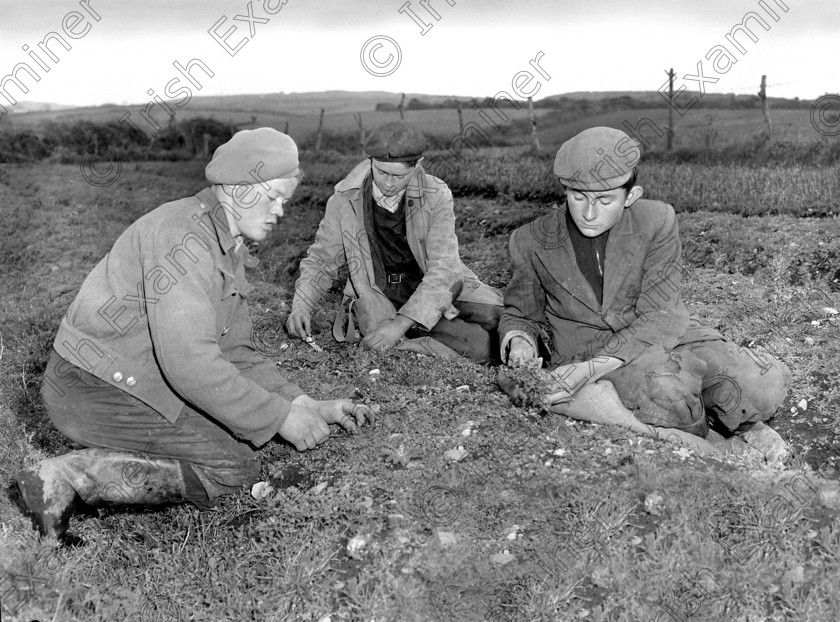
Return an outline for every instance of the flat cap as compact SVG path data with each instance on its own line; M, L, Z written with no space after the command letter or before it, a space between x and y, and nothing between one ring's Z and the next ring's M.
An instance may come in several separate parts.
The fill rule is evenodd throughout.
M404 121L392 121L384 124L375 129L366 140L364 146L365 153L377 160L395 162L409 161L419 159L422 155L426 148L426 140L422 132L411 124Z
M265 127L252 130L243 130L238 132L227 142L217 148L212 159L205 168L206 179L211 183L224 184L255 184L279 178L290 178L298 175L298 152L296 144L289 136L272 128Z
M553 172L564 186L585 191L604 191L619 188L630 179L631 174L639 160L641 153L638 142L622 131L607 127L595 127L584 130L562 144L555 157Z

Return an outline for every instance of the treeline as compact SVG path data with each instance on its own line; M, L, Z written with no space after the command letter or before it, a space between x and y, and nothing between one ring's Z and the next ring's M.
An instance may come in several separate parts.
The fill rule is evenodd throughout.
M667 95L651 92L636 97L628 95L609 97L590 98L559 96L550 96L534 102L534 108L553 109L561 109L570 113L578 113L585 116L617 111L668 107ZM757 94L703 94L686 91L679 95L676 104L682 107L688 106L692 99L698 99L690 108L739 110L760 108L760 102ZM410 99L406 105L404 110L457 109L459 102L463 109L468 110L478 107L484 108L495 105L492 97L466 99L450 98L428 101L415 98ZM778 98L768 97L768 104L774 109L807 109L813 105L814 101L795 98ZM399 105L392 103L378 103L375 110L390 112L399 111ZM518 100L519 105L527 107L527 100Z
M107 159L111 157L127 161L148 160L183 160L210 155L219 146L231 138L236 131L236 126L209 118L196 117L177 123L172 123L151 135L144 134L126 124L116 122L96 123L89 121L60 122L50 121L33 128L0 127L0 163L21 163L47 159L60 163L75 163L85 154L92 153Z

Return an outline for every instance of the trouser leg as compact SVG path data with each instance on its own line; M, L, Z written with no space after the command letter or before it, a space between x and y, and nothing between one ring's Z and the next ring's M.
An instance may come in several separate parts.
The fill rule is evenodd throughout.
M256 481L260 466L255 448L247 442L234 438L230 432L207 415L185 405L174 424L138 399L77 368L78 381L60 396L45 388L42 393L48 415L58 430L83 447L128 451L155 458L167 458L182 462L187 473L188 492L197 504L206 503L223 494L233 492ZM47 373L56 360L63 360L54 352Z
M678 345L675 351L690 352L707 363L707 370L703 377L702 392L703 405L726 430L734 432L771 418L782 403L791 385L791 375L786 365L768 353L759 353L726 340L713 340Z
M639 357L604 377L613 383L621 400L634 414L643 423L666 428L676 428L703 437L709 432L701 397L702 380L706 371L706 363L688 351L669 350L661 346L653 346Z
M444 344L459 354L479 363L496 362L499 358L499 348L498 325L503 307L496 305L456 301L455 305L459 310L459 315L451 320L442 317L435 326L428 332L428 336Z

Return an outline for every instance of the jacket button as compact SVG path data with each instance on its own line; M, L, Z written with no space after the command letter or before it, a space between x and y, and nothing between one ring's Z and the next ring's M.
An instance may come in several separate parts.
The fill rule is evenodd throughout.
M123 379L123 374L118 371L113 374L112 378L114 382L118 383L122 381Z
M414 200L409 200L408 203L409 206L412 207L414 206Z
M136 381L134 377L130 377L126 379L126 385L130 387L134 386L136 383Z

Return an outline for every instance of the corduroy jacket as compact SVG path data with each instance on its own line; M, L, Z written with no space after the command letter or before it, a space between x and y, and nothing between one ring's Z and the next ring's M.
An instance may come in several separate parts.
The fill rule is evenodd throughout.
M211 416L235 434L259 446L268 441L280 429L290 409L290 401L302 393L300 388L282 378L276 367L252 347L252 324L245 298L253 287L245 280L244 265L247 247L236 249L222 205L218 203L210 187L191 197L167 203L141 217L122 233L112 248L87 277L61 323L53 347L63 358L149 405L171 422L176 421L185 403Z
M481 282L472 271L463 264L459 255L452 195L445 182L426 173L418 163L406 191L406 235L409 246L424 276L419 286L398 312L429 330L444 316L450 320L458 315L458 310L451 304L453 300L502 305L502 295L500 291ZM362 192L364 182L371 169L370 159L360 162L338 185L328 202L314 241L300 265L300 276L296 283L292 308L312 311L338 276L339 269L346 266L350 272L343 294L354 300L360 331L364 336L383 322L395 318L397 311L376 284L369 239L365 228Z

